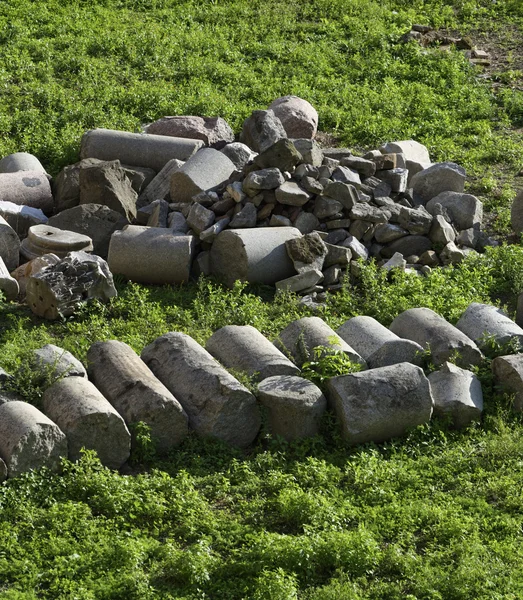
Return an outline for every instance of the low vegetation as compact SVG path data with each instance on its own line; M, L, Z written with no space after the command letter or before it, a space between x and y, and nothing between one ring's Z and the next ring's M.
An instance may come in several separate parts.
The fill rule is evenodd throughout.
M168 456L158 456L145 426L139 428L132 463L125 473L109 472L89 450L78 464L64 461L61 473L33 472L0 485L0 599L266 599L275 600L384 599L515 599L523 597L522 553L523 422L511 409L511 398L493 387L488 359L480 371L486 406L483 422L458 433L436 420L393 442L350 448L340 439L334 418L326 416L321 436L288 445L263 430L255 446L244 452L192 436ZM338 143L362 150L388 140L414 137L428 146L434 160L452 160L465 166L470 174L469 189L485 200L490 228L504 241L522 153L523 97L519 52L504 47L523 20L520 0L357 0L265 1L90 0L75 2L13 0L0 5L0 155L23 150L36 154L52 174L78 158L79 139L85 128L106 127L136 131L144 123L169 114L222 115L238 132L245 116L290 92L308 99L320 112L320 128ZM92 303L71 318L55 323L42 322L23 306L0 301L0 366L15 375L15 388L38 405L42 384L32 374L28 352L47 343L58 344L83 360L92 342L119 338L138 352L160 334L173 330L186 332L202 343L223 324L250 324L272 339L292 320L312 313L293 296L239 283L231 291L206 278L181 288L143 286L117 281L119 296L107 305ZM505 244L424 278L379 271L374 264L361 265L361 282L347 285L315 312L334 327L354 315L367 314L388 325L399 312L414 306L429 306L454 323L471 301L500 303L513 315L517 295L523 288L523 248ZM462 51L424 48L400 38L416 21L482 40L486 35L507 59L496 73L470 66ZM336 355L311 360L305 371L317 384L351 366Z

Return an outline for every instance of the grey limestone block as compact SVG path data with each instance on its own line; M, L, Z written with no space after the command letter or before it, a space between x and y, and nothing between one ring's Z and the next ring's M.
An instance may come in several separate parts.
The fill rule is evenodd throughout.
M452 222L458 230L467 229L473 227L480 227L483 219L483 205L481 201L473 195L452 191L443 191L427 202L426 208L429 213L435 215L437 211L442 209L438 205L446 211Z
M298 229L291 227L259 227L247 229L231 229L225 230L218 234L211 248L211 271L227 285L232 287L236 280L272 285L276 282L296 274L293 264L287 253L285 242L291 239L301 237Z
M258 386L258 397L261 403L268 410L269 428L272 434L280 436L289 441L313 436L319 433L321 419L327 407L327 401L321 390L310 381L293 375L276 375L263 380Z
M0 201L0 215L16 232L20 239L24 238L27 234L30 227L34 225L44 224L48 223L48 217L44 214L42 210L22 205L17 205L11 202Z
M292 276L280 281L276 282L275 286L277 290L282 290L297 293L304 292L324 280L324 274L320 270L312 268L307 270L302 271L296 275Z
M277 188L285 182L285 178L279 169L274 167L275 168L270 168L252 171L247 175L243 181L242 186L243 191L249 196L252 197L256 196L261 190L272 190Z
M194 140L161 135L145 134L103 129L95 129L87 132L83 135L81 142L81 158L95 158L107 161L118 160L123 164L151 168L158 173L170 159L176 159L186 161L201 148L205 145L201 140Z
M68 455L67 438L60 428L51 420L35 407L23 401L11 401L0 405L0 456L6 464L8 469L8 477L15 477L30 470L46 467L55 472L59 467L61 458Z
M253 395L231 375L202 347L188 335L176 332L170 332L158 338L143 350L141 357L151 370L178 400L188 415L190 427L195 430L198 435L215 437L233 445L245 447L252 443L258 433L261 423L259 408Z
M471 365L478 365L484 359L481 351L473 341L461 331L449 323L442 317L430 309L426 308L413 308L405 311L396 317L390 326L391 331L400 337L412 340L417 343L425 349L429 348L434 365L438 366L451 359L456 358L455 362L465 368Z
M291 358L300 367L305 362L314 358L314 349L320 347L324 354L330 349L344 352L350 359L365 368L366 364L363 358L330 327L320 317L304 317L291 323L282 331L274 342L275 346Z
M380 442L405 434L409 429L429 421L432 414L434 401L431 394L430 385L421 368L408 363L398 364L331 378L327 384L327 395L329 403L333 408L341 424L342 436L352 445L370 442Z
M451 363L445 362L438 371L432 372L428 377L435 404L434 411L434 416L443 417L449 417L454 427L459 428L465 427L474 421L480 420L483 409L483 395L480 381L477 376L467 370L462 369Z
M100 391L123 418L131 430L139 422L145 422L150 428L151 436L160 451L166 451L180 444L188 433L188 416L177 399L173 395L154 375L132 348L123 342L113 341L93 343L87 354L87 358L89 377Z
M3 157L0 161L0 173L10 173L22 171L38 171L36 172L47 173L37 157L29 153L23 152L17 152Z
M256 110L244 121L240 138L240 142L244 143L255 152L262 152L279 140L288 137L282 123L272 110Z
M82 363L69 352L53 344L48 344L33 351L34 360L33 362L35 370L41 371L43 377L53 380L64 377L74 376L87 378L87 373Z
M39 170L32 170L30 171L21 171L4 173L0 173L0 200L11 202L15 204L40 209L46 214L50 214L53 209L53 198L49 180L46 174Z
M308 202L311 198L311 194L301 187L296 182L288 181L278 187L275 192L276 200L279 204L294 206L302 206Z
M171 229L153 228L130 225L112 234L108 255L108 262L111 273L120 274L132 281L153 284L176 284L188 281L190 274L195 244L195 236L187 235L175 235Z
M170 194L172 202L190 202L193 197L203 191L209 190L218 186L226 182L235 170L235 165L226 155L212 148L202 148L183 165L171 175Z
M252 326L241 326L231 325L220 328L207 340L206 349L210 353L226 367L244 372L253 377L258 381L277 375L297 375L300 371L295 365L264 336Z
M247 145L240 142L233 142L224 146L220 151L224 154L233 162L237 170L242 170L244 166L253 160L256 155Z
M176 159L170 159L143 190L140 195L137 201L138 208L144 206L156 200L161 199L166 200L170 195L170 184L172 175L180 169L184 165L183 161Z
M254 164L261 169L270 168L274 167L278 168L283 172L288 171L292 171L296 165L304 159L290 139L286 138L282 138L258 154L254 159Z
M42 399L43 409L46 415L55 422L67 436L70 460L79 460L82 448L95 450L103 465L112 469L118 469L126 462L130 454L130 434L122 418L106 399L90 381L82 377L66 377L56 382L45 391Z
M496 383L502 387L507 392L514 394L514 402L513 409L518 412L523 412L523 354L510 355L497 357L491 362L491 367Z
M463 193L466 176L465 170L460 166L451 162L444 162L442 163L436 163L415 174L412 178L411 184L415 194L420 198L423 204L428 204L426 203L441 193L449 191Z
M456 324L457 328L470 338L481 348L485 347L488 343L487 338L492 336L496 342L501 345L507 344L510 340L514 339L519 342L520 347L523 347L523 329L508 317L504 311L497 307L490 305L478 303L471 303L464 312Z
M20 242L19 238L16 232L7 222L4 218L0 216L0 258L2 258L7 270L10 272L17 268L19 264Z

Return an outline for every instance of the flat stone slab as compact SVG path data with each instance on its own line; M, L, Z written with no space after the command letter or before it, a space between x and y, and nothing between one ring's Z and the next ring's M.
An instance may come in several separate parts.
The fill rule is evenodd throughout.
M56 255L61 258L65 257L68 253L78 251L84 251L88 252L93 250L93 246L92 239L88 236L70 231L66 231L58 228L47 225L35 225L30 228L28 232L28 237L23 240L21 246L20 250L23 256L29 260L51 253Z

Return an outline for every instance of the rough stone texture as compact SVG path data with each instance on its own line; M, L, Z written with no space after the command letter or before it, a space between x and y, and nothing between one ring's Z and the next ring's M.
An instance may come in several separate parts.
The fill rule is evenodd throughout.
M194 252L195 240L194 236L175 235L171 229L151 228L131 225L122 230L113 233L110 243L108 257L108 262L111 272L120 274L135 282L155 284L174 284L188 281Z
M151 371L135 352L124 342L114 341L98 342L90 347L87 356L88 370L91 380L123 418L130 429L139 422L145 422L150 428L151 436L159 451L165 452L181 443L188 433L188 417L179 402L165 386L155 377Z
M429 153L427 148L423 145L413 140L404 140L406 141L390 142L380 147L381 152L385 154L394 153L399 153L404 155L407 168L409 172L409 183L415 174L430 166L431 164Z
M421 368L408 363L399 364L332 378L327 383L327 391L329 402L333 407L341 423L343 437L352 445L370 442L381 442L404 434L411 428L429 421L432 414L433 404L429 383Z
M291 323L282 331L274 342L275 346L291 358L300 367L305 362L315 358L314 349L320 347L326 347L322 354L328 354L328 350L342 351L353 361L365 367L366 363L362 357L319 317L304 317Z
M187 216L187 225L198 235L203 231L209 228L215 222L215 213L198 203L192 204L188 215Z
M227 217L221 219L205 230L201 232L200 236L200 240L203 242L213 243L217 235L227 227L228 227L230 223L230 219Z
M477 376L469 371L460 368L446 361L439 370L430 374L428 378L430 383L432 395L434 400L434 416L441 417L449 417L454 427L459 428L465 427L473 421L480 420L483 409L483 395L480 381Z
M255 328L251 326L242 326L230 325L217 330L208 340L205 347L207 351L223 364L226 368L244 372L253 377L258 381L277 375L299 375L299 369L281 352Z
M18 281L11 276L1 256L0 257L0 292L2 292L7 300L15 300L19 293L19 286Z
M84 204L65 210L49 219L48 225L66 231L70 231L87 236L92 240L93 252L104 259L107 258L110 240L113 233L128 224L128 220L120 213L106 206L98 204Z
M95 450L102 464L111 469L119 469L129 457L131 437L123 419L92 383L83 377L66 377L56 382L44 392L42 401L44 413L58 425L67 437L70 460L77 460L81 458L81 448Z
M390 327L391 331L401 337L414 341L424 348L429 347L434 364L438 366L458 355L456 362L463 367L479 364L483 357L481 352L474 342L458 329L450 324L442 317L430 309L426 308L413 308L405 311L396 317Z
M288 240L285 244L287 252L293 263L294 267L298 273L311 270L322 270L325 258L328 252L327 247L317 232L312 232L301 237Z
M50 185L48 177L41 171L19 171L12 173L0 173L0 201L7 201L19 205L28 206L34 208L41 209L44 213L49 214L53 209L53 199Z
M510 355L497 357L492 361L491 366L492 371L497 384L501 386L505 391L515 395L513 407L516 412L523 412L523 354Z
M7 465L9 477L15 477L32 469L37 469L44 466L54 471L58 469L61 457L67 457L68 451L66 437L59 427L35 407L25 402L19 401L11 401L0 405L0 456Z
M354 236L350 235L342 242L342 246L343 246L351 250L352 258L356 260L360 258L367 260L369 256L369 253L366 247L358 240Z
M308 289L322 281L324 278L322 271L315 269L308 270L305 270L298 274L277 282L275 284L276 289L298 293Z
M155 170L143 167L134 166L122 164L121 166L125 175L129 180L134 191L139 195L149 184L157 174Z
M256 152L262 152L278 141L280 139L288 137L282 123L272 110L256 110L244 121L242 131L240 135L240 141Z
M48 217L39 209L18 205L11 202L0 201L0 215L15 231L20 239L26 236L30 227L34 225L44 224L48 223Z
M45 174L46 172L43 166L40 162L37 157L29 153L23 152L18 152L6 156L0 160L0 173L12 173L22 171L37 171Z
M100 204L106 206L119 213L129 221L136 217L136 209L137 194L133 189L130 182L121 166L118 160L101 162L96 165L81 168L79 173L80 195L80 204Z
M239 280L247 281L251 283L262 283L271 285L296 273L293 264L287 253L285 244L288 240L302 236L298 229L290 227L260 227L253 229L246 229L224 230L216 237L211 250L211 262L212 272L230 287L234 286L234 281Z
M450 162L444 162L442 163L437 163L415 174L412 178L411 185L415 194L420 198L424 205L433 198L443 192L450 191L463 193L466 174L465 170L457 164Z
M523 348L523 329L508 317L505 312L495 306L478 303L471 303L464 312L456 324L457 328L470 338L481 348L488 346L488 342L487 338L493 338L498 344L503 345L515 338Z
M282 171L292 171L297 164L302 161L302 157L292 141L286 138L282 138L258 154L254 159L254 164L262 169L277 167Z
M464 259L464 255L463 251L458 248L454 242L448 242L440 253L439 257L443 265L456 264L460 262Z
M361 180L360 176L358 172L352 169L341 166L337 166L332 174L332 180L334 181L341 182L347 184L361 184Z
M295 182L287 181L278 187L275 192L277 202L284 205L297 206L302 206L310 200L311 194L302 188Z
M261 420L258 406L253 395L231 375L203 348L189 336L181 333L172 332L161 336L143 350L141 357L153 372L180 402L188 415L190 427L195 430L198 435L215 437L233 445L244 447L252 443L260 428Z
M368 363L370 368L382 367L404 362L408 362L420 365L423 348L414 342L400 338L373 318L368 316L358 316L350 319L341 325L335 332L347 343Z
M456 238L456 234L452 226L446 221L444 217L440 215L436 215L433 220L429 236L430 239L433 244L446 245L450 242L454 242Z
M432 249L432 242L426 236L413 235L410 235L399 238L391 243L382 251L382 255L387 258L391 257L398 252L404 256L408 256L415 255L419 256L425 252Z
M219 117L181 116L165 116L147 126L146 133L173 137L194 139L203 141L205 145L218 149L222 148L226 144L234 141L234 134L230 126L223 118Z
M68 165L63 168L53 182L54 209L54 213L57 214L64 210L77 206L80 202L80 184L79 179L82 166L91 166L102 162L97 159L86 159L72 165Z
M170 194L172 202L190 202L192 197L203 191L209 190L218 186L228 180L228 179L235 170L235 164L222 153L212 148L204 148L198 152L192 157L181 167L172 174L171 179Z
M483 204L473 195L450 191L444 191L431 199L426 206L428 212L434 215L438 209L438 204L446 210L452 222L458 230L481 226L483 215Z
M55 380L59 378L72 376L87 378L87 373L82 363L69 352L53 344L48 344L33 352L34 358L34 370L41 372L44 379Z
M322 165L324 156L322 150L315 140L303 138L292 139L295 147L302 156L303 158L303 162L314 167L318 167Z
M107 264L102 258L82 252L72 252L59 262L46 268L31 276L27 282L26 295L26 300L29 307L34 313L43 318L52 319L69 316L82 304L92 298L97 298L104 301L117 295L112 276Z
M268 412L270 433L275 436L280 436L289 441L313 436L319 433L321 418L326 410L327 404L326 398L318 387L311 382L300 377L289 375L278 375L266 379L258 385L258 397L261 404L266 407Z
M511 207L511 225L513 230L517 233L523 233L523 189L517 195L514 200Z
M264 169L250 172L244 180L242 186L243 191L252 198L261 190L272 190L283 184L285 180L280 170L276 168L272 168L268 169Z
M405 192L407 188L408 177L409 173L407 169L401 168L393 168L395 169L378 171L376 175L391 186L391 190L396 193Z
M93 245L90 237L70 231L66 231L58 228L47 225L35 225L29 229L27 238L23 239L20 249L21 254L27 259L31 260L45 254L52 253L62 258L71 252L80 251L88 252L93 250Z
M140 195L137 201L137 206L141 207L150 203L158 199L165 199L170 198L170 187L172 175L180 169L184 165L183 161L176 159L170 159L160 171L146 187Z
M17 280L20 290L19 294L21 299L25 298L26 292L26 288L29 278L49 266L57 264L61 259L54 254L50 253L34 259L20 266L10 274Z
M234 164L237 170L241 171L247 164L253 160L256 155L247 145L240 142L233 142L228 144L221 149L221 152L227 156Z
M127 132L103 129L95 129L87 132L83 135L81 142L81 158L96 158L107 161L117 160L126 165L147 167L159 172L170 159L177 159L185 162L204 145L202 141L148 134L131 133Z
M410 233L398 225L390 223L384 223L377 226L374 232L374 236L377 242L381 244L385 244L401 238L407 235Z
M318 113L309 102L296 96L291 95L275 99L268 107L279 118L288 137L293 138L307 138L311 139L315 137L317 131L318 121Z

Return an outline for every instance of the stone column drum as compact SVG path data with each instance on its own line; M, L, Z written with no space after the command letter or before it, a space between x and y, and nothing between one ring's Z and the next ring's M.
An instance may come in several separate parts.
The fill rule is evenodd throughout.
M0 173L0 200L11 202L18 205L22 205L40 209L45 213L50 214L53 209L53 198L49 181L46 175L42 171L19 171L11 173Z
M205 145L201 140L196 140L149 134L133 133L99 128L88 131L83 136L81 142L81 158L95 158L108 161L118 159L123 164L150 168L159 172L169 160L174 159L185 161Z
M172 230L152 227L128 225L122 230L117 231L112 234L108 254L108 263L112 274L120 274L135 282L153 284L176 284L188 281L193 257L195 241L193 236L174 235Z
M78 460L81 455L80 451L82 447L95 450L102 464L111 469L117 469L123 465L129 457L131 440L129 432L122 418L92 383L83 377L65 377L52 385L43 394L43 409L46 415L57 423L67 436L69 447L69 459Z
M207 351L188 335L176 332L170 332L158 338L143 350L141 357L152 371L179 401L189 416L189 424L199 435L215 437L233 445L244 447L249 445L257 435L261 424L259 409L254 396L219 364Z
M58 426L34 406L26 402L14 400L0 405L0 457L7 463L9 477L14 477L32 469L46 467L52 470L57 470L59 466L61 457L67 457L68 449L66 436Z
M188 417L179 402L153 374L132 348L122 342L112 341L94 343L87 352L88 372L92 381L121 415L130 428L140 421L145 422L150 428L152 437L159 451L166 451L181 443L188 433Z

